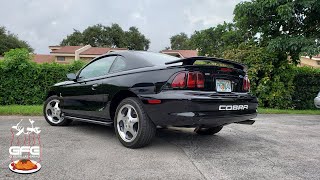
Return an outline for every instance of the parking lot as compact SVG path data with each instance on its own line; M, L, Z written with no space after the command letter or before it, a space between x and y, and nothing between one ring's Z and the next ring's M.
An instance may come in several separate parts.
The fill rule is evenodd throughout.
M179 128L158 129L156 137L150 146L140 149L128 149L122 146L116 138L112 128L103 126L77 122L67 127L53 127L48 125L42 117L0 116L0 179L16 179L20 178L27 179L319 179L320 175L320 116L304 115L259 115L255 124L251 126L247 125L233 124L226 126L219 134L212 136L201 136L194 133L193 129ZM17 124L21 119L28 120L29 118L35 120L35 125L41 128L41 138L43 149L42 169L37 173L26 175L15 174L8 169L10 140L11 136L10 130L11 126Z

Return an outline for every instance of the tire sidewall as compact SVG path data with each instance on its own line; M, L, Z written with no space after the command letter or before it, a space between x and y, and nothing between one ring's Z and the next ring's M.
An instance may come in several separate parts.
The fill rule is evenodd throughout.
M50 125L55 126L61 126L66 125L71 121L65 118L59 123L53 123L47 118L46 111L46 107L49 102L55 99L59 100L60 101L61 101L58 96L54 95L52 96L51 96L45 100L47 101L44 102L43 109L43 114L45 118L45 119Z
M137 98L127 98L120 102L120 103L117 108L114 120L114 126L116 135L119 140L124 146L129 147L133 147L139 140L144 129L146 121L150 120L146 118L148 118L149 117L145 117L144 111L141 106L141 104L140 105L137 103L142 103L137 101L141 101ZM138 133L135 139L131 142L127 142L123 140L119 134L117 126L117 120L119 111L123 105L124 107L124 105L128 104L134 107L138 115L139 120L138 127Z

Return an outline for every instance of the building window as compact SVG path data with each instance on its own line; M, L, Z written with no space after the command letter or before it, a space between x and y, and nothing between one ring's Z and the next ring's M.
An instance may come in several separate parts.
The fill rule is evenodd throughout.
M65 61L65 57L61 56L57 56L57 61Z
M317 61L317 64L320 65L320 61Z

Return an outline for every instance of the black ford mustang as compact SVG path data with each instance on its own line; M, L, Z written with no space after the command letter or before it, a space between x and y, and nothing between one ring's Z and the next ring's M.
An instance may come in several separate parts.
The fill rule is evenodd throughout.
M257 99L249 93L250 83L243 65L227 60L205 57L196 57L181 59L164 54L138 51L118 51L101 56L91 61L76 74L67 74L69 81L55 84L48 93L44 106L44 116L48 123L54 126L67 125L73 120L77 120L105 125L114 125L116 134L123 145L130 148L136 148L144 146L150 143L155 134L156 126L164 126L195 127L195 132L199 134L214 134L220 131L224 125L234 123L253 124L252 118L256 117Z

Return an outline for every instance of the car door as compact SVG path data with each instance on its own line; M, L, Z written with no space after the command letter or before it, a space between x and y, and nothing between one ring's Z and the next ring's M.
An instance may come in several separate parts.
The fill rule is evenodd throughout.
M106 103L108 96L107 91L105 91L102 85L103 80L107 77L104 76L107 75L113 63L117 56L115 55L109 55L97 59L89 63L89 64L79 71L76 82L72 84L66 86L61 93L62 99L63 99L62 108L65 114L68 115L90 119L105 120L106 114L107 113L104 108L106 107Z

